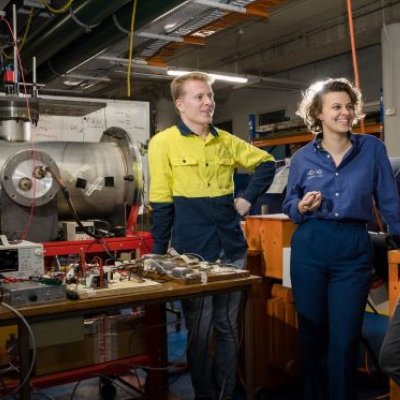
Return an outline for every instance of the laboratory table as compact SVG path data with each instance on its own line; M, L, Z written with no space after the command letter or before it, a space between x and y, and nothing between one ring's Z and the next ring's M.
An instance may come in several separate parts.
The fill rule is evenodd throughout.
M260 277L251 275L243 278L224 280L206 283L184 284L173 282L168 282L155 286L151 286L137 290L133 290L128 293L95 297L34 306L17 309L29 323L52 320L73 316L84 316L96 313L102 313L120 309L125 307L148 306L164 304L172 301L201 296L218 294L240 290L245 294L244 319L244 333L245 337L244 348L246 371L245 369L246 400L254 399L253 348L253 313L252 298L253 286L261 281ZM18 337L20 360L20 380L25 383L19 388L20 399L27 400L31 399L30 379L24 380L29 369L30 365L29 333L21 319L5 307L0 307L0 325L7 325L16 324L18 328ZM160 349L152 343L147 344L146 349L150 355L147 361L152 362L159 366L166 366L166 357L160 357ZM160 377L155 374L155 382L148 385L150 398L164 399L167 394L157 392L160 388ZM151 373L147 379L152 379ZM162 344L162 339L157 341Z

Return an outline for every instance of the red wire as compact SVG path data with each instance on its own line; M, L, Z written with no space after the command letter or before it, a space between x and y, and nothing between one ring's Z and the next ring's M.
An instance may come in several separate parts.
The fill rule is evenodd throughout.
M19 66L14 66L14 68L20 69L23 86L24 91L29 122L32 123L29 102L27 94L26 84L23 67L21 59L19 50L17 45L17 41L15 37L11 25L4 17L0 17L0 21L3 21L6 25L11 35L13 42L14 46L16 47ZM33 195L31 208L29 217L27 222L21 235L21 239L25 240L31 227L34 213L35 209L36 187L36 179L33 179ZM36 169L36 151L33 138L33 134L31 137L32 151L33 171L37 170Z
M104 287L104 275L103 260L100 258L102 257L94 256L92 260L97 262L100 274L100 278L99 287L102 288Z
M85 254L82 248L81 251L79 255L81 266L83 273L84 274L86 270L86 267Z

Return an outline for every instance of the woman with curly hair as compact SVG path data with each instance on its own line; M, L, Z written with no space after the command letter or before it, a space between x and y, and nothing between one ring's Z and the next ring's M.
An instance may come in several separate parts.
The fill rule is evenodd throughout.
M373 217L373 200L377 204L390 232L396 235L400 234L400 206L396 185L384 144L372 135L352 134L352 126L364 117L362 95L345 77L322 81L310 86L305 92L297 113L302 117L308 127L315 135L315 139L292 156L286 199L282 208L299 226L292 238L291 257L291 278L295 305L298 313L301 361L304 387L304 400L357 400L357 390L355 378L357 363L357 351L366 301L369 292L372 269L371 246L366 225Z

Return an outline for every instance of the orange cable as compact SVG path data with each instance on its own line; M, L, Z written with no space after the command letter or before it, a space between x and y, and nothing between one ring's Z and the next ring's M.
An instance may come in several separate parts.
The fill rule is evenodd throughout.
M356 87L360 89L360 83L358 63L356 49L355 40L354 27L352 11L352 5L351 0L346 0L347 4L348 17L349 25L350 41L351 45L352 57L354 73ZM363 119L362 121L361 119L360 125L361 129L361 133L365 133L364 123Z
M360 89L360 81L358 63L356 50L355 39L353 18L352 11L352 5L351 0L346 0L347 4L348 17L349 23L349 29L352 55L354 74L356 87ZM378 227L380 231L384 231L381 217L376 205L376 201L373 201L374 214ZM360 130L363 135L365 132L365 128L364 121L365 120L361 119L360 124Z

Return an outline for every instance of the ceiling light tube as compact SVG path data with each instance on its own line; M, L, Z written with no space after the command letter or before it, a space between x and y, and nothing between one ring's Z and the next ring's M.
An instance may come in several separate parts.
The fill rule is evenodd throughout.
M246 83L248 82L248 78L240 76L211 73L205 72L216 80L218 80L235 83ZM167 74L171 76L180 76L191 72L192 71L174 70L167 70Z
M127 58L114 57L110 56L106 56L100 55L97 59L113 62L118 63L129 63L130 60ZM142 59L131 59L132 63L140 65L148 65L148 63L146 60Z
M160 40L172 42L184 42L184 41L183 37L174 36L170 35L165 35L157 34L149 32L140 32L136 33L136 36L146 38Z
M62 77L70 78L75 79L87 80L103 82L109 82L112 80L108 77L92 76L81 74L63 74Z

